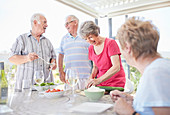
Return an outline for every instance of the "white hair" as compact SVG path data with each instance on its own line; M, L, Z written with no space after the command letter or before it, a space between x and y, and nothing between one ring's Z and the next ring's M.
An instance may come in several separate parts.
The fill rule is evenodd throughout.
M79 24L79 19L75 16L73 15L69 15L66 17L66 21L70 16L72 21L74 20L78 20L77 21Z
M42 14L40 13L36 13L32 15L34 16L31 17L31 26L33 26L33 23L35 19L40 25L40 16L46 17Z

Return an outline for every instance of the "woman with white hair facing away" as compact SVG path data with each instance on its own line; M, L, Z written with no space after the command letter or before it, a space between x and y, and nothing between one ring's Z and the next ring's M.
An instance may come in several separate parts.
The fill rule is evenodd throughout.
M170 114L170 90L166 89L170 86L170 61L169 59L165 59L160 56L157 51L157 47L159 39L159 33L156 27L149 21L139 20L141 19L133 17L129 19L119 28L116 38L119 39L120 44L122 49L122 54L126 60L128 64L135 67L139 70L142 75L140 82L137 88L136 96L134 98L128 94L115 90L111 92L110 93L110 94L112 98L115 103L114 108L115 112L121 115L166 115Z

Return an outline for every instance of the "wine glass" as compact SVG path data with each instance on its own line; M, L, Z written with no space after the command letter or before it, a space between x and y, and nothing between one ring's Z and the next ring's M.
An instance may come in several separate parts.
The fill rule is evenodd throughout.
M35 83L39 85L40 87L40 84L44 82L44 74L42 70L36 70L34 73L34 79Z
M74 89L78 82L79 78L78 71L76 69L70 68L66 70L66 77L65 75L66 84L68 84L71 88L72 86L72 92L73 98L75 96L74 91L76 89Z

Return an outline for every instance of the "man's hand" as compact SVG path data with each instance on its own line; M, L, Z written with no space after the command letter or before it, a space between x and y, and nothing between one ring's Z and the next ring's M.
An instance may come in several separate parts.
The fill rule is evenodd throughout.
M58 73L60 74L60 80L65 83L66 83L65 78L65 73L66 72L62 71Z
M57 68L56 61L55 59L51 59L51 62L49 62L53 65L50 65L50 69L52 66L52 70L55 70Z
M29 61L32 61L36 59L38 59L38 55L36 53L32 52L33 53L29 53L27 56L27 60Z

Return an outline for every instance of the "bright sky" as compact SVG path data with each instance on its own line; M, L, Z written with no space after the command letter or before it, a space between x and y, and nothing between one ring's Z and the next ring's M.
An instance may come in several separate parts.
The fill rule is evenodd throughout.
M131 14L128 16L138 16L145 17L145 19L150 20L156 25L160 32L160 38L158 46L158 51L166 51L170 52L170 44L169 46L170 42L170 7L166 7L166 8L155 9L153 10L140 12L138 13Z
M69 7L62 4L54 0L0 0L0 26L1 24L0 33L1 38L0 36L1 43L0 48L0 52L7 51L5 52L10 52L10 49L12 45L20 34L27 33L31 29L30 20L30 19L33 14L38 12L44 14L47 19L48 27L45 34L42 35L46 36L51 41L55 49L59 47L59 42L60 44L61 39L67 32L64 26L66 16L72 14L76 15L79 19L80 20L80 24L86 20L90 20L94 21L94 18L87 15ZM166 8L165 8L148 11L131 14L128 16L142 16L153 21L153 22L159 29L161 34L161 38L158 47L159 45L158 50L163 51L169 51L170 53L170 45L169 47L170 39L169 40L170 33L170 7ZM101 18L103 19L99 19L99 25L101 29L101 33L106 37L110 37L108 35L108 25L107 18ZM113 35L115 35L117 31L117 30L124 21L124 16L120 16L113 18Z
M80 24L87 19L90 20L94 20L95 19L85 14L73 9L53 0L0 0L0 26L1 24L0 33L1 38L0 52L6 51L9 52L12 45L20 34L27 33L31 28L30 19L33 14L38 12L44 14L47 19L47 22L48 26L45 34L42 35L46 36L51 41L55 49L59 47L59 44L61 39L67 32L67 31L64 25L66 16L72 14L78 17L80 21Z

